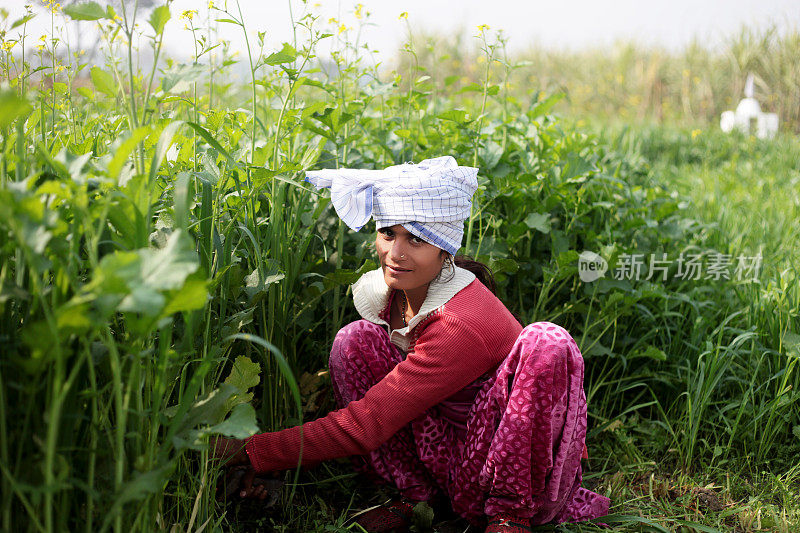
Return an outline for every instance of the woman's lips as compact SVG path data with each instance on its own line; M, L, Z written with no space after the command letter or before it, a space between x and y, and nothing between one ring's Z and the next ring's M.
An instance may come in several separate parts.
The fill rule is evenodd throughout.
M388 265L386 265L387 269L389 269L390 272L398 274L409 272L410 272L410 270L404 269L402 269Z

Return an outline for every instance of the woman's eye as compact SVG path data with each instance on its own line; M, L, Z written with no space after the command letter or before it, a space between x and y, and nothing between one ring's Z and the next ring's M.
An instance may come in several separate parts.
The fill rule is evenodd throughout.
M415 236L411 238L412 242L416 244L420 244L424 242L421 238Z

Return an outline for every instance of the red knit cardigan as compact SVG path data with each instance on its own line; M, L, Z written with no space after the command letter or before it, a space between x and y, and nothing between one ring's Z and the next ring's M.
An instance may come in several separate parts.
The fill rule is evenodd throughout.
M432 407L453 395L487 372L495 369L511 350L522 328L519 323L497 297L476 278L414 328L414 344L406 358L379 382L369 389L364 397L322 418L280 431L255 435L246 440L246 451L255 470L259 472L276 471L296 467L299 462L306 465L338 457L365 454L377 448L403 427Z

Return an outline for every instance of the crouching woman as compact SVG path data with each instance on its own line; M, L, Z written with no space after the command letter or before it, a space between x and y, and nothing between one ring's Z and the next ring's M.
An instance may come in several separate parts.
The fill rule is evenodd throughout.
M403 498L359 516L358 521L367 531L400 531L409 528L415 502L447 497L454 511L475 524L486 524L486 532L519 532L541 523L585 521L608 514L609 499L581 487L581 459L586 456L587 405L583 387L583 357L568 331L550 322L534 323L523 327L495 295L491 272L480 263L456 256L477 184L477 168L458 166L450 156L376 170L343 169L309 172L306 179L319 188L330 187L335 209L349 227L358 231L373 216L378 229L375 242L380 268L363 275L353 286L354 305L362 318L343 327L334 338L329 364L334 393L340 409L302 426L256 435L244 441L220 439L215 442L215 456L252 466L254 472L272 472L343 456L354 456L360 468L398 487ZM259 498L261 489L246 484L243 494Z

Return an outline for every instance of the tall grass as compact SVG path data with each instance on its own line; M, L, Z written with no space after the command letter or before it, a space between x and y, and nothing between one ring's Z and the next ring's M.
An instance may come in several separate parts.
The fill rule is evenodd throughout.
M429 66L421 45L411 40L401 53L409 61L388 76L366 62L343 20L329 34L311 11L293 20L294 40L270 52L234 3L180 15L198 41L189 64L164 61L161 78L135 67L137 21L157 58L172 15L167 4L144 14L134 6L120 15L89 2L66 10L70 19L97 21L106 44L107 64L89 66L51 40L32 65L9 44L2 64L9 85L0 95L2 146L0 205L0 319L4 356L0 362L0 453L3 530L134 530L230 528L214 498L218 468L207 461L206 438L214 433L239 437L300 423L311 402L294 377L324 367L332 335L355 314L347 303L348 286L374 265L368 232L347 233L325 196L309 191L301 180L307 168L375 167L444 154L480 168L480 187L467 228L466 251L494 268L502 300L527 321L552 320L569 328L587 359L586 387L591 407L593 456L616 437L623 446L602 459L614 468L668 457L662 464L688 474L707 469L769 469L792 485L797 477L787 465L797 446L790 432L799 425L797 355L798 309L796 247L784 245L785 234L797 236L796 172L791 171L797 140L786 136L773 143L665 129L590 132L552 114L565 95L520 90L526 64L508 56L504 40L479 27L481 77L471 86L452 78L437 83L449 60L440 56ZM613 271L629 253L762 253L767 261L755 280L614 280L611 276L586 284L578 276L578 254L585 249L602 254ZM234 24L248 39L248 81L240 85L224 83L235 60L213 43L215 25ZM325 527L287 504L283 527L303 531ZM317 61L318 47L335 39L333 63ZM750 191L758 179L777 193L754 198ZM88 72L94 90L76 85L77 72ZM55 6L49 14L54 25L62 16ZM782 214L758 208L773 204ZM367 23L357 9L356 25Z
M612 46L571 51L535 46L515 55L513 63L519 70L509 94L518 98L532 88L550 93L563 92L566 97L556 109L573 117L585 119L591 117L623 123L655 121L663 123L718 125L722 111L734 109L744 95L744 84L749 73L755 74L756 96L764 111L777 113L786 131L800 131L800 72L796 59L800 54L800 32L796 26L779 31L777 24L762 28L742 27L739 31L723 37L719 44L711 47L697 38L676 52L631 41L618 41ZM481 84L486 65L478 43L464 43L461 36L422 34L416 61L440 85L452 85L455 89L469 88L471 84ZM498 62L491 65L496 80L509 63ZM405 67L409 60L401 56L399 70Z

